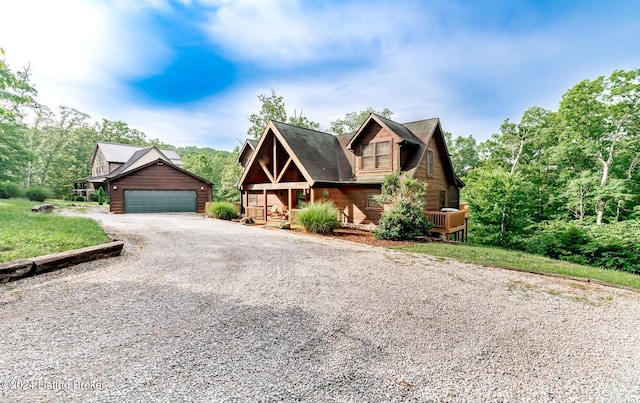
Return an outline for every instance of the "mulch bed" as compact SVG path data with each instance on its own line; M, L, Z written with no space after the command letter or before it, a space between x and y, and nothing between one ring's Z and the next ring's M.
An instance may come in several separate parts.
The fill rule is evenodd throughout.
M428 242L448 242L440 238L426 237L410 241L377 240L370 231L361 229L343 228L337 229L331 234L324 235L311 233L307 232L303 229L297 228L293 228L292 231L304 234L315 236L342 240L382 247L396 247Z

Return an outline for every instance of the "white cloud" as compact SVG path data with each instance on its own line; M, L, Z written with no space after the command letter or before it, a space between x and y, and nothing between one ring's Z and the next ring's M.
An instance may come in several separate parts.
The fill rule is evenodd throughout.
M470 11L465 4L448 1L422 2L353 1L329 5L293 0L179 0L186 7L201 7L207 18L202 34L229 59L241 63L243 70L255 65L270 75L259 79L240 77L240 85L196 103L173 107L149 105L136 97L126 83L163 72L175 55L148 24L150 11L170 18L175 3L168 0L55 0L5 0L0 3L0 42L13 69L30 62L40 101L54 109L61 104L92 114L93 119L121 120L155 138L178 145L196 145L232 149L238 137L243 139L249 124L246 116L260 108L256 95L274 90L284 97L288 113L302 109L305 115L328 129L330 122L349 112L370 107L392 109L398 122L440 116L445 130L482 139L499 130L503 118L518 119L524 109L532 105L554 108L565 90L582 79L610 73L613 68L637 68L640 52L631 52L633 36L638 32L636 23L585 32L583 28L598 18L586 15L511 33L497 29L491 31L468 24ZM319 71L316 66L351 65L350 61L363 61L356 66ZM495 103L493 115L486 112L488 103Z
M389 45L413 36L418 27L430 24L428 15L417 16L401 4L378 6L362 3L333 4L329 7L292 0L270 0L261 2L247 1L225 2L214 11L209 12L209 22L203 27L213 42L224 49L232 59L257 63L265 66L299 65L312 62L363 57L373 57Z
M145 75L157 69L158 64L167 63L172 53L135 22L136 15L102 2L75 0L59 0L54 2L45 0L20 0L4 2L0 5L2 20L0 24L0 38L6 38L3 46L11 66L15 70L27 65L31 65L32 79L39 92L39 101L54 108L60 104L84 110L92 114L102 111L111 102L117 102L127 94L121 80Z

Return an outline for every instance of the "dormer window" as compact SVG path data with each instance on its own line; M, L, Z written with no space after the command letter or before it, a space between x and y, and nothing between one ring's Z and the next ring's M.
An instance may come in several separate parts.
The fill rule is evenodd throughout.
M380 142L376 142L361 145L361 169L365 170L391 168L391 150L390 141L384 141Z

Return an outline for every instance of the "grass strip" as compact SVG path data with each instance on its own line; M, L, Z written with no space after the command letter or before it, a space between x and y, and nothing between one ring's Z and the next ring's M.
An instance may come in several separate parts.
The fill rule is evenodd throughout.
M23 258L28 258L91 246L107 242L110 240L104 231L96 221L91 218L59 216L61 215L36 213L31 212L31 208L40 203L30 201L26 199L0 199L0 262Z
M394 248L402 251L422 253L434 256L454 259L478 264L512 268L565 275L575 277L598 280L631 288L640 289L640 276L636 274L581 265L518 251L486 246L463 244L435 243L423 243Z

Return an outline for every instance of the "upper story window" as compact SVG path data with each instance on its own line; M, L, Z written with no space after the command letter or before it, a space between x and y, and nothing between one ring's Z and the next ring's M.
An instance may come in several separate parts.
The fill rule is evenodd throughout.
M94 167L95 170L94 175L102 175L104 170L103 169L104 158L101 152L98 152L96 156Z
M434 172L434 156L433 151L429 150L427 150L427 175L429 176L433 176Z
M390 141L385 141L381 142L376 142L361 145L361 169L365 170L370 169L374 169L391 168L391 150Z

